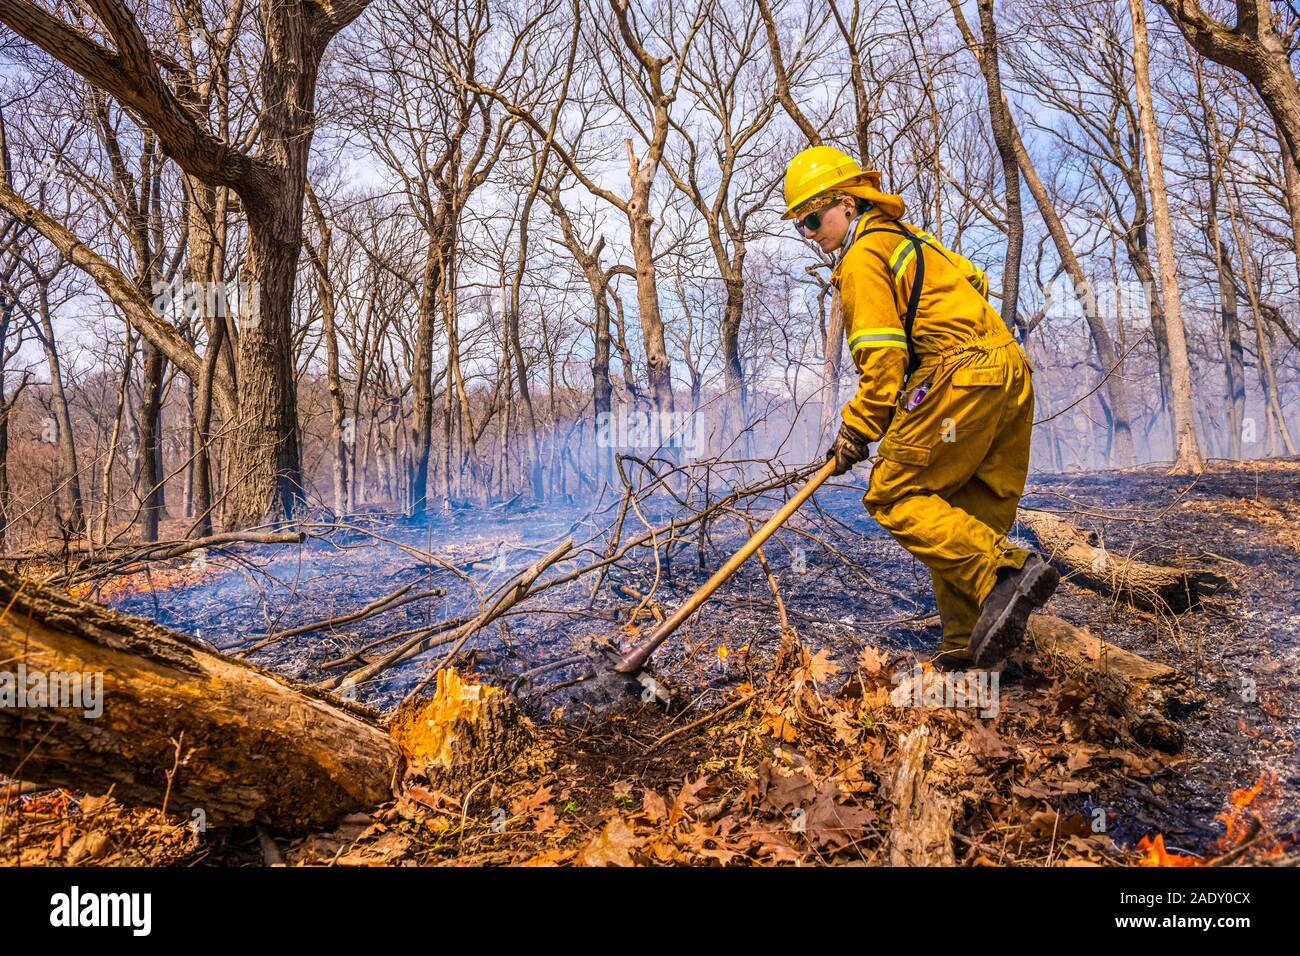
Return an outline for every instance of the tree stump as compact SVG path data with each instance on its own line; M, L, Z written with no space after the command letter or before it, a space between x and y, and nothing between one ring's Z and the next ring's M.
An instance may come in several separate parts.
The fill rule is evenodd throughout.
M532 723L521 713L514 699L496 687L468 683L452 668L437 672L435 693L427 699L404 701L389 722L389 731L408 759L408 779L418 776L457 801L467 796L477 785L514 769L525 769L521 759L537 739Z

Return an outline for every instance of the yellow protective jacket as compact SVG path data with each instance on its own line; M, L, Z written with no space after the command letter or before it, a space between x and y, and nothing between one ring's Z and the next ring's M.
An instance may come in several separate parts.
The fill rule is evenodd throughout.
M860 378L856 393L842 408L843 421L873 441L880 439L890 422L906 375L909 355L904 321L917 272L915 244L902 233L904 229L921 239L925 268L912 330L912 343L919 366L974 339L1007 330L1001 319L985 297L986 281L983 273L962 256L941 246L933 236L902 220L889 217L877 206L858 217L851 242L840 254L830 282L841 292L846 338Z

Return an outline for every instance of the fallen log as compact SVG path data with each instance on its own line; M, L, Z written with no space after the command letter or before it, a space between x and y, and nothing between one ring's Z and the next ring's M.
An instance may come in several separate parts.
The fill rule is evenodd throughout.
M1116 595L1146 609L1179 613L1200 608L1202 596L1215 593L1229 583L1227 578L1206 569L1183 569L1147 563L1117 555L1101 546L1096 535L1057 515L1023 508L1017 516L1038 541L1048 559L1074 583L1101 593Z
M1059 676L1076 678L1095 690L1098 698L1112 714L1122 719L1125 729L1139 744L1170 754L1181 752L1185 743L1185 733L1168 715L1170 699L1189 693L1190 681L1182 672L1110 644L1057 617L1039 614L1030 618L1027 632L1044 663Z
M19 778L101 794L109 789L124 803L167 808L189 819L197 809L209 824L263 824L286 831L327 827L348 813L390 800L404 764L403 752L371 711L207 649L186 635L41 587L0 570L0 767Z

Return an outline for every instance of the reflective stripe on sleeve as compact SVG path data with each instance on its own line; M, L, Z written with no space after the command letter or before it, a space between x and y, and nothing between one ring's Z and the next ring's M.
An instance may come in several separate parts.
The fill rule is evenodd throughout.
M906 335L902 330L897 328L882 327L866 329L849 339L849 347L851 352L855 352L860 348L876 348L889 347L907 349Z

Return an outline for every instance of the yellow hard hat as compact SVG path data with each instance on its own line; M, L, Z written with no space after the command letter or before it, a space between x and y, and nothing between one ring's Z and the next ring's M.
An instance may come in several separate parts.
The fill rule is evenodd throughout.
M804 150L795 156L787 167L784 182L784 192L787 208L783 218L794 219L794 210L810 199L836 186L842 185L863 175L863 171L857 161L839 149L827 146L815 146Z
M838 188L852 195L871 200L888 216L896 218L902 215L904 207L901 197L880 192L881 173L875 170L863 170L855 159L835 147L815 146L804 150L795 156L787 167L784 183L786 207L783 219L795 219L795 210L810 199L833 188Z

